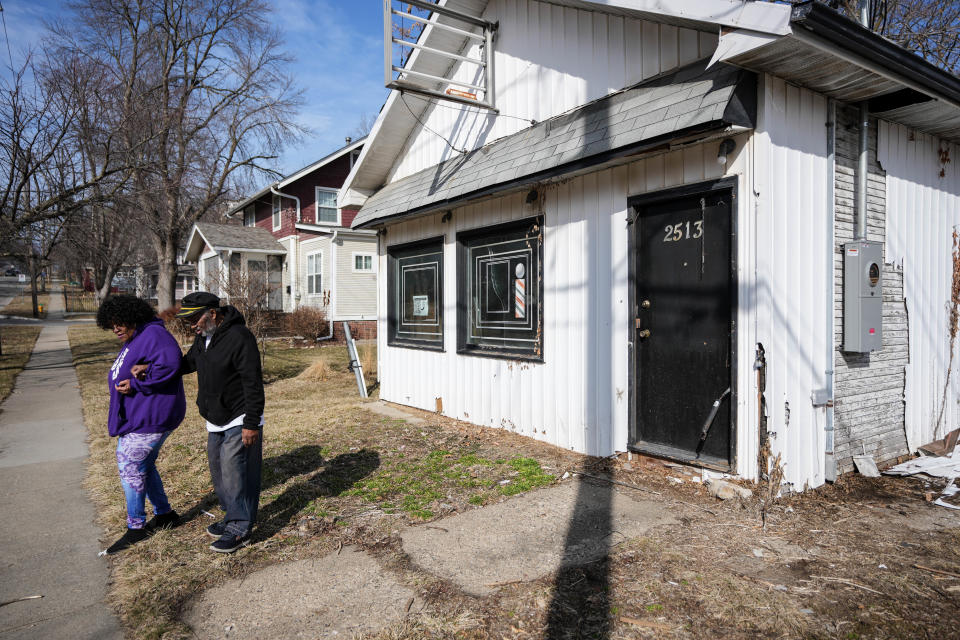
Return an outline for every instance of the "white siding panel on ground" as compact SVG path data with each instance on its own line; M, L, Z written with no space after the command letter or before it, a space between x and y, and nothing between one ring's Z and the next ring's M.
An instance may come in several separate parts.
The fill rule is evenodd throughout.
M454 156L462 149L471 150L530 126L530 120L542 121L673 68L711 55L716 46L717 35L661 24L554 5L534 0L491 0L483 17L500 23L495 48L495 91L498 114L449 102L432 100L421 118L425 126L415 128L387 182L395 181ZM474 84L481 78L477 65L462 62L451 77ZM412 112L419 113L428 99L408 93L400 97ZM469 57L478 58L477 45L467 51Z
M598 456L625 450L628 444L629 352L627 200L630 196L663 189L683 182L694 183L721 177L716 142L679 149L546 186L539 202L526 205L524 192L456 208L449 223L441 223L441 213L389 226L381 242L381 268L379 341L381 394L382 399L434 411L438 396L447 415L485 426L502 428ZM544 363L521 362L457 354L456 233L527 217L544 214ZM387 346L386 247L438 236L444 236L444 353ZM737 357L741 364L741 397L747 409L755 392L752 381L753 342L740 342ZM745 438L738 449L741 474L755 476L756 441ZM748 166L748 153L732 156L727 174L743 176ZM750 431L757 412L739 411L739 431ZM740 206L736 225L749 227L750 209ZM750 309L741 308L740 325L749 325ZM743 150L750 136L737 136L739 150ZM737 251L750 250L742 242Z
M756 142L757 149L755 190L759 199L756 220L757 279L753 295L757 309L756 339L765 349L767 365L766 402L772 454L780 454L787 488L796 490L823 484L825 410L812 408L811 392L825 387L827 370L825 316L832 307L832 290L825 289L827 253L826 233L833 221L827 199L826 98L766 76L761 85Z
M905 417L908 445L912 450L960 426L960 382L957 362L959 345L955 346L953 372L947 380L950 363L949 305L953 268L951 255L953 235L960 225L960 151L958 147L901 126L881 121L878 132L878 160L887 173L886 260L903 267L903 294L907 311L910 357L906 369L906 412Z

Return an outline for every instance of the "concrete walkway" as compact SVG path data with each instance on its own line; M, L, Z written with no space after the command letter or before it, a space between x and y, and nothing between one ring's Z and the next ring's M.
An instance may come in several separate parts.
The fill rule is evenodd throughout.
M80 396L68 344L59 285L52 287L48 317L25 370L18 377L14 391L0 408L0 585L0 602L40 594L43 598L16 602L0 607L0 640L17 638L72 639L104 639L123 638L118 621L104 602L108 577L108 562L98 557L100 529L94 523L94 510L83 488L84 464L87 454Z

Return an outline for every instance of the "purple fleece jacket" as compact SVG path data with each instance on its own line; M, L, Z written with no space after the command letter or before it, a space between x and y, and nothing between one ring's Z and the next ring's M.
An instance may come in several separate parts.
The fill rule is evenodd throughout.
M182 354L178 343L166 329L161 319L156 318L136 328L132 338L124 344L107 376L110 399L108 423L109 434L113 437L133 433L159 433L175 429L183 421L186 406L182 379L179 373ZM137 380L130 373L131 365L139 363L149 363L145 380ZM120 394L114 386L122 380L131 380L132 395Z

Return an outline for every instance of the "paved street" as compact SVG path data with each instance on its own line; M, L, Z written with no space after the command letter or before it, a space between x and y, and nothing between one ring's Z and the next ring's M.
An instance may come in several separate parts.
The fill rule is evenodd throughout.
M19 376L13 393L0 408L0 514L0 603L35 594L44 598L16 602L0 607L0 639L27 638L93 638L102 639L123 637L117 620L104 603L108 575L106 559L97 557L102 532L94 523L94 510L82 486L87 451L80 396L68 344L59 287L53 286L49 314L26 369Z

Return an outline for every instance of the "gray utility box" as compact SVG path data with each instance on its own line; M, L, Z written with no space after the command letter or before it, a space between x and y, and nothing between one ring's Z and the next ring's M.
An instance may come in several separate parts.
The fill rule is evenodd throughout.
M844 258L843 349L846 352L863 353L880 350L882 346L882 244L877 242L860 241L844 244L843 252Z

